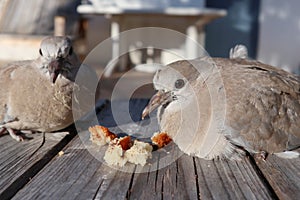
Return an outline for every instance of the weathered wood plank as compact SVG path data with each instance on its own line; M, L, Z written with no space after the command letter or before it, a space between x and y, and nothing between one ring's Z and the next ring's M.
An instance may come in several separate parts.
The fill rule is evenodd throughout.
M255 169L249 158L245 157L242 161L234 161L220 160L218 159L209 161L201 159L195 158L195 162L198 178L198 185L200 193L200 199L218 199L222 200L227 199L273 199L277 197L271 192L268 188Z
M261 171L269 182L273 189L280 199L288 200L289 199L300 199L300 158L292 159L283 159L278 157L274 155L269 155L265 161L260 160L256 158L256 162Z
M74 132L68 135L66 131L62 133L51 133L46 134L38 133L32 135L33 139L26 141L22 142L18 142L12 139L9 135L5 135L0 138L0 172L1 176L0 183L0 199L8 199L16 193L18 189L22 188L30 179L54 157L63 147L66 144L74 137Z
M196 183L196 179L193 167L193 158L186 155L182 155L179 159L174 162L170 163L168 166L158 170L159 166L159 161L157 166L146 166L148 169L148 172L142 173L136 173L134 177L133 185L130 190L129 195L130 199L198 199L198 194ZM145 169L142 171L147 171Z
M125 173L109 167L97 160L84 146L79 136L75 136L77 137L67 145L64 150L64 155L60 156L57 156L43 169L23 188L12 198L15 199L95 199L114 199L117 197L122 198L126 197L127 192L131 179L131 173ZM134 168L133 166L132 171L133 173Z

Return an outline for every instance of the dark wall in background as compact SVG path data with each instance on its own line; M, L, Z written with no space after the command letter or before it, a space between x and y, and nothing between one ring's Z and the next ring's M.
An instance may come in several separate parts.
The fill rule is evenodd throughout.
M257 47L258 27L258 20L260 0L206 0L206 7L211 8L221 8L227 10L227 16L223 18L214 21L210 24L206 26L206 49L210 56L217 57L228 57L229 53L229 49L237 44L243 44L247 46L249 55L252 58L256 58Z

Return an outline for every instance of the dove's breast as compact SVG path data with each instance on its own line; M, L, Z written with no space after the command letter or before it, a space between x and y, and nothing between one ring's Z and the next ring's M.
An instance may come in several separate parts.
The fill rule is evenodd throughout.
M188 103L182 104L176 100L170 103L164 110L162 105L158 111L158 118L160 122L160 127L163 132L167 132L182 151L190 155L197 156L201 158L211 159L222 155L223 153L232 152L232 147L225 138L219 131L222 130L223 124L218 122L224 118L221 116L217 116L214 114L221 115L221 113L215 113L219 106L213 106L214 102L211 98L210 92L207 86L201 81L196 82L198 83L192 84L192 88L195 93L187 98L185 98ZM176 110L175 106L181 108Z

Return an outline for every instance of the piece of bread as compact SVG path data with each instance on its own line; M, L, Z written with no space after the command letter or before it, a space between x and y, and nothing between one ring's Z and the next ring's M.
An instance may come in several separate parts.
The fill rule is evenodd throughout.
M109 145L108 149L105 153L104 159L108 165L114 166L118 166L122 167L123 166L128 162L135 164L139 164L143 166L145 165L148 159L152 157L152 147L150 144L136 140L132 144L130 136L126 136L126 137L114 139Z
M90 136L90 140L94 143L100 146L102 146L108 144L108 143L118 137L117 136L117 135L109 131L109 129L103 126L97 125L93 127L89 127Z
M156 132L156 134L155 132L151 138L152 142L152 143L158 146L158 148L162 148L171 142L172 140L168 135L167 133L163 132Z
M144 166L149 158L152 158L152 151L153 149L151 145L147 143L141 141L135 140L132 147L126 151L125 151L124 155L128 160L128 162L135 164L139 164L142 166Z
M128 144L124 144L128 142L128 137L127 135L123 142L119 143L124 139L122 138L116 138L112 141L109 144L108 148L105 153L104 158L104 159L108 165L115 166L123 166L127 163L127 159L128 158L124 157L124 151L123 146L124 146L125 150L127 145ZM122 146L121 144L122 144L124 145Z

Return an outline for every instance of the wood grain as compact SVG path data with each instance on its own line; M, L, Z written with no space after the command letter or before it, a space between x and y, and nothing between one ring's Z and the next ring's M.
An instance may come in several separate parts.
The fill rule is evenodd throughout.
M292 159L286 159L280 158L274 155L269 155L265 161L256 158L256 162L261 171L268 181L280 199L288 200L289 199L300 199L300 158Z
M157 170L159 167L159 162L157 166L147 166L144 168L148 168L148 172L144 173L136 173L134 177L133 186L130 191L129 195L130 199L198 199L198 193L197 189L195 172L194 171L193 158L183 154L180 158L169 165L161 169Z
M0 183L0 199L8 199L11 197L21 188L41 169L71 140L74 135L74 133L67 135L67 131L62 133L46 133L45 135L41 133L32 134L33 139L26 141L22 142L18 142L12 139L9 135L5 135L0 138L1 145L0 146L0 172L1 176Z
M48 166L41 170L39 174L31 180L32 181L19 191L13 199L91 199L95 198L99 199L104 198L110 199L114 197L125 197L131 180L131 173L120 172L103 164L90 154L84 147L80 137L77 136L63 151L65 153L61 156L56 156L48 165Z
M256 171L249 159L246 156L243 160L239 161L215 160L209 161L201 159L195 159L195 163L197 171L198 177L198 182L200 193L200 198L203 199L257 199L273 199L277 197L272 193L265 184L263 179L259 175Z

